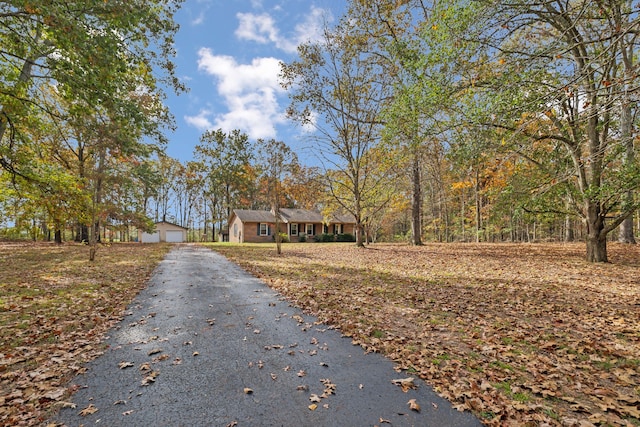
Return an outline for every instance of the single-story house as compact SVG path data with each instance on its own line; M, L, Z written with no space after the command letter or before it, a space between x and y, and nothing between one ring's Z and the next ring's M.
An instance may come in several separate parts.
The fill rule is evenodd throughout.
M139 241L143 243L156 243L163 242L176 243L187 242L187 233L188 229L179 225L164 221L155 223L155 231L152 233L147 233L141 230L137 230L140 237Z
M299 241L301 234L308 239L321 234L354 234L355 228L355 219L349 215L335 215L326 219L320 212L306 209L280 209L280 232L286 234L291 242ZM234 209L229 220L229 241L237 243L248 242L258 243L263 242L272 242L275 229L275 217L273 211L259 210L246 210Z

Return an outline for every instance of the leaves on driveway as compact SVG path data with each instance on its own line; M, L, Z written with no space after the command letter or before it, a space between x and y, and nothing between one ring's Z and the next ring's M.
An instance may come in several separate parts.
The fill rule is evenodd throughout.
M0 374L0 425L40 425L53 409L73 406L64 400L75 390L66 383L72 377L85 371L82 365L100 355L104 350L101 341L103 334L125 316L127 307L136 294L145 286L153 269L169 249L170 245L115 244L101 249L94 262L89 262L87 245L70 244L26 243L0 243Z
M417 387L414 382L415 378L411 377L407 377L409 378L399 379L395 379L391 380L392 383L401 387L402 391L406 393L407 392L412 389L418 388Z
M375 244L363 249L343 244L290 244L280 257L273 257L271 246L213 246L216 250L264 280L298 307L335 327L367 351L382 353L397 363L398 369L424 379L461 410L473 410L486 425L596 424L613 425L640 424L638 400L640 396L640 260L640 246L608 244L611 264L590 264L584 261L584 244L506 244L427 244L421 247L393 244Z

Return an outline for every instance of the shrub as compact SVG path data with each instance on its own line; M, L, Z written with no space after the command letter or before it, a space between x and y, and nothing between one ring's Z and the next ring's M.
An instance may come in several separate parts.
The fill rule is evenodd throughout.
M306 234L302 233L300 235L299 233L298 241L301 242L306 242L307 238L306 239Z
M353 234L345 233L343 234L337 234L336 237L336 241L339 242L355 242L356 240L354 235Z
M336 239L334 234L323 233L320 237L321 242L334 242Z
M284 243L289 243L289 236L285 233L280 233L281 238L281 242ZM273 236L273 240L275 243L275 233Z

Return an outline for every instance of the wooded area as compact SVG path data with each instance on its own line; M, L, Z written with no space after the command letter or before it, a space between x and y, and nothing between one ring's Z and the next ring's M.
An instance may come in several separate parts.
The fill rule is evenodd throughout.
M298 59L282 66L281 83L290 93L289 117L306 128L319 164L302 166L293 157L286 167L271 167L281 156L265 156L265 147L276 145L295 156L294 145L278 141L250 141L242 130L204 132L192 161L183 163L164 155L165 131L172 127L171 113L164 108L162 86L184 91L174 74L172 40L177 29L172 17L180 2L106 2L94 1L32 3L12 0L0 2L2 50L0 60L0 239L136 240L136 229L150 229L155 221L167 220L190 229L190 241L217 240L233 208L302 207L353 214L358 224L358 246L368 241L406 240L418 245L426 241L585 241L587 261L607 262L607 240L633 243L640 226L637 191L640 181L638 157L638 8L632 1L472 2L406 0L350 1L347 13L318 40L298 46Z

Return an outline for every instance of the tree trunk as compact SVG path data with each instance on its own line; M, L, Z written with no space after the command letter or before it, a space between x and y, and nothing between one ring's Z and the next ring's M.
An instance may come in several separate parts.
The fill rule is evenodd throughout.
M476 243L480 242L480 236L482 228L482 220L481 209L482 209L480 193L479 173L480 172L476 171L475 182L475 210L476 234L475 239Z
M422 197L420 165L419 154L414 152L412 171L413 190L412 195L412 220L411 224L412 230L412 244L418 246L423 244L421 237Z
M364 247L364 228L362 223L360 219L356 219L356 246L359 247Z
M77 232L75 237L75 241L78 242L88 242L89 238L89 233L88 228L87 226L83 224L79 224L77 227Z
M61 228L56 228L54 236L54 240L56 244L62 244L62 233L60 229Z
M619 242L623 243L632 244L636 244L636 242L634 234L634 230L633 215L631 215L623 221L620 226ZM633 195L630 191L627 196L629 198L633 198Z
M575 239L574 232L570 215L565 215L564 226L565 230L564 237L564 241L567 242L573 242Z
M274 213L275 219L275 238L277 253L279 256L282 252L282 240L279 229L280 228L279 211L275 211L275 215Z
M589 262L608 262L606 237L604 219L600 213L600 207L597 202L587 200L585 203L587 204L586 209L587 214L586 219L587 232L586 243L586 260Z
M623 47L623 61L625 68L624 88L621 106L621 121L620 125L621 131L621 138L626 150L623 162L625 166L632 167L635 162L634 139L634 126L632 110L634 103L631 98L631 94L633 90L629 85L636 79L636 74L637 64L634 64L633 44L629 44L627 47ZM634 236L633 225L633 213L621 223L620 228L619 242L632 244L636 243ZM634 193L630 189L626 194L622 205L632 206L634 202Z

